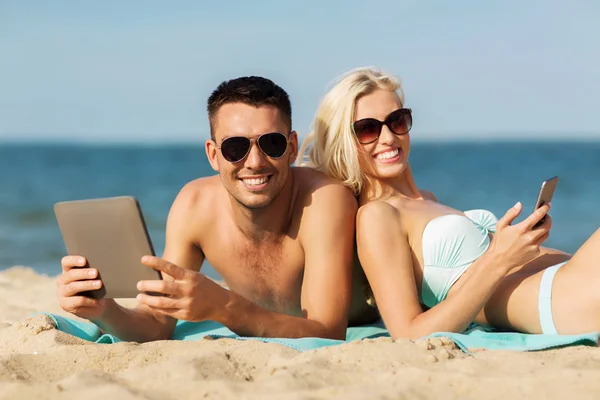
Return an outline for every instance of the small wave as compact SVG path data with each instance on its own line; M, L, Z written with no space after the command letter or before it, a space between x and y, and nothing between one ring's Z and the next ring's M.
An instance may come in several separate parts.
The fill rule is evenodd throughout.
M34 226L45 225L51 222L55 222L55 216L52 211L44 210L32 210L19 213L17 217L17 221L19 225L30 226Z

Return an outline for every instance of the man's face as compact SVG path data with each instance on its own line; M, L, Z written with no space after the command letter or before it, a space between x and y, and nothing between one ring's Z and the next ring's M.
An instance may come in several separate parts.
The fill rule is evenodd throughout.
M206 143L206 152L213 169L219 172L222 183L228 192L243 206L249 209L258 209L268 206L279 194L287 181L290 170L290 165L295 161L297 154L297 136L295 132L290 132L290 127L284 122L278 109L273 106L265 106L255 107L241 103L224 104L217 113L213 122L213 130L214 142L209 139ZM262 134L278 132L288 137L288 144L284 154L279 159L274 159L265 154L259 147L257 140ZM240 137L253 139L248 153L240 160L236 162L227 161L221 151L222 144L224 140L232 137Z

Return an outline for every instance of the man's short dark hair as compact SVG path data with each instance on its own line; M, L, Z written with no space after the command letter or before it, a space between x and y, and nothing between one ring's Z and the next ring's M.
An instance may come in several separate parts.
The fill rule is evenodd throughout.
M211 137L214 137L213 131L215 118L218 111L223 105L231 103L241 103L256 107L263 106L273 106L277 108L281 114L285 122L291 130L292 122L292 116L291 105L288 94L284 90L269 79L257 76L249 76L234 79L222 82L213 92L208 99L207 108L211 132Z

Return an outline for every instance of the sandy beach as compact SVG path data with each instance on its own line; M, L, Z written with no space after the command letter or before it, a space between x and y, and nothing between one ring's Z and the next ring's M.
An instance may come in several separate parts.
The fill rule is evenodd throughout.
M390 399L395 398L446 399L563 398L600 399L600 348L582 346L536 352L482 351L467 356L448 340L436 339L425 341L392 341L386 338L345 344L301 353L281 345L226 339L186 342L164 341L141 344L134 343L98 344L87 342L56 330L50 318L42 315L31 317L36 312L47 311L67 316L59 307L55 296L56 284L55 277L42 276L25 267L15 267L0 273L0 399L194 399L205 398L228 399Z

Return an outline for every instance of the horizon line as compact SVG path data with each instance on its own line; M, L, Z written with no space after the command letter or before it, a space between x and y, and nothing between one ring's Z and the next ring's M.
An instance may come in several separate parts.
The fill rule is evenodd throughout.
M411 132L411 141L508 141L582 141L600 141L600 131L593 131L583 130L578 132L570 131L554 131L550 132L538 131L488 131L484 133L480 132L445 132L441 133L427 132ZM140 142L165 143L182 143L182 144L203 142L211 137L209 133L193 132L174 134L175 133L152 134L136 136L131 136L127 134L112 135L108 138L104 138L98 135L88 136L84 134L71 133L71 135L59 134L42 134L43 136L34 136L30 134L12 134L5 132L8 136L3 136L0 130L0 143L62 143L66 142L87 143L127 143L136 144ZM308 133L301 133L296 130L299 140L307 137Z
M107 146L114 147L127 146L150 147L165 145L168 146L182 146L186 145L199 146L204 146L206 138L195 140L185 139L155 140L135 140L119 139L115 140L97 139L68 139L64 138L50 139L26 139L0 138L0 145L34 146L55 145L94 147ZM584 137L574 136L559 138L561 137L549 137L545 138L537 137L510 136L500 137L456 137L452 138L440 137L431 137L427 138L411 137L411 143L417 144L420 143L426 144L439 143L456 144L473 143L531 143L542 144L546 143L550 144L555 143L600 143L600 134L596 137Z

